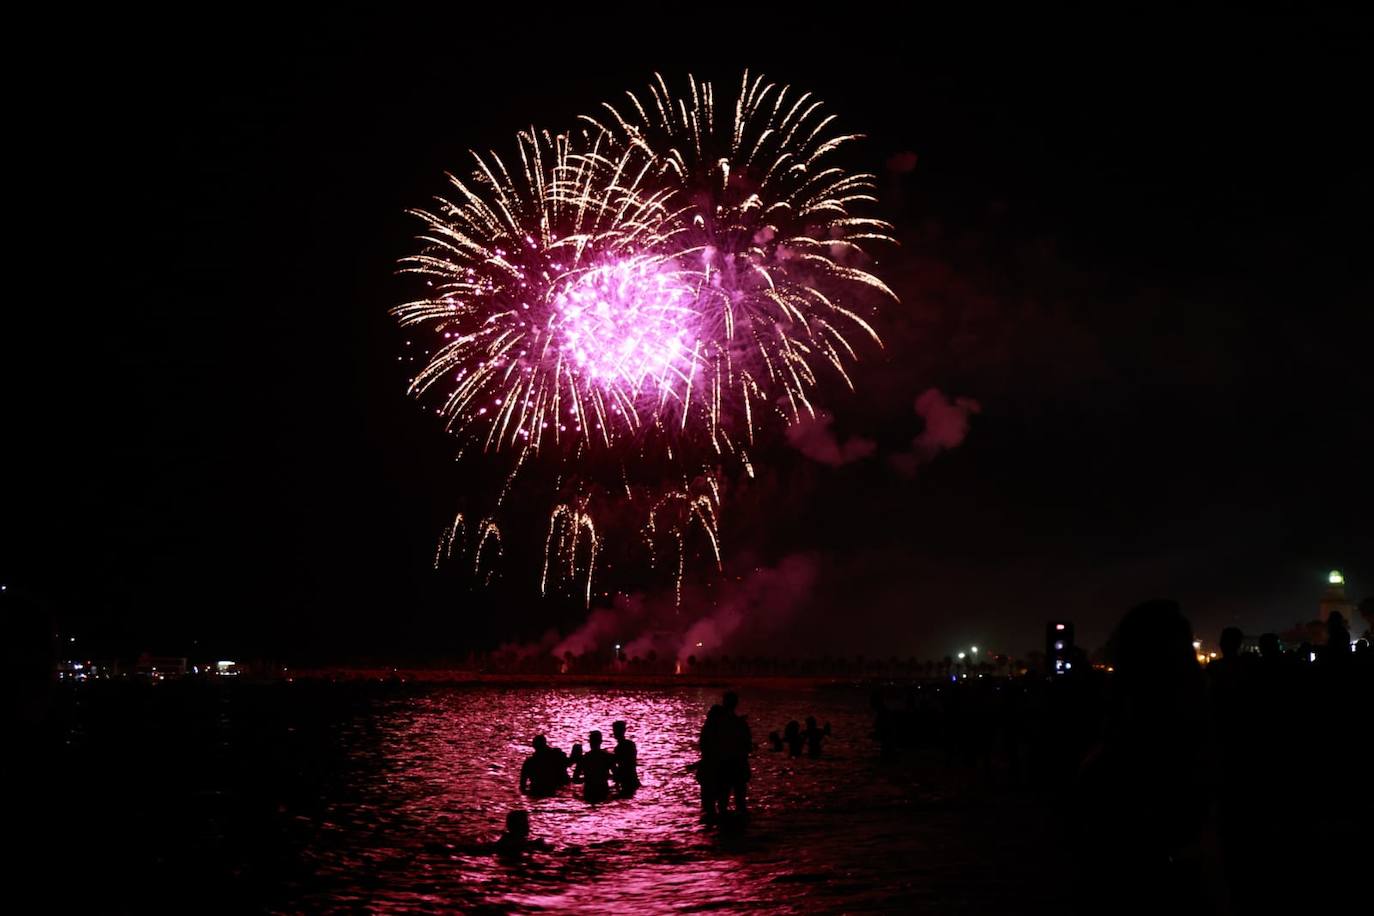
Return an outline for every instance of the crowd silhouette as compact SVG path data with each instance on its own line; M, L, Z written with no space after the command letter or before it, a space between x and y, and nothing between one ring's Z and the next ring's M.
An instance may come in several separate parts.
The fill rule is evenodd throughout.
M1107 663L1093 666L1082 655L1064 676L964 681L915 685L897 705L880 690L873 693L874 737L889 762L934 750L947 766L971 768L989 783L1042 794L1073 851L1080 870L1070 877L1085 909L1106 904L1113 912L1307 912L1316 902L1339 900L1368 862L1367 827L1374 810L1353 769L1370 759L1370 711L1374 697L1374 655L1365 639L1353 642L1341 614L1330 614L1325 643L1286 647L1276 634L1262 634L1246 652L1246 635L1230 626L1218 634L1219 656L1201 665L1190 624L1176 602L1160 600L1136 606L1121 619L1105 649ZM1317 867L1307 846L1319 836L1324 880L1307 876Z

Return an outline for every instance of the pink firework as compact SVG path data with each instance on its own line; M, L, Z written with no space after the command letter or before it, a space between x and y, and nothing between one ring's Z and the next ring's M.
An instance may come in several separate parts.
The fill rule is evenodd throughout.
M854 135L833 135L830 117L811 96L746 75L731 117L717 120L712 86L689 78L690 97L675 100L660 77L644 101L632 94L625 114L611 106L573 133L523 132L513 169L495 154L477 155L470 180L452 179L456 194L417 214L426 224L422 252L404 260L403 270L426 278L428 295L393 309L402 326L430 332L411 389L418 396L438 396L437 408L471 460L507 462L506 479L476 527L486 544L500 542L499 511L516 486L547 489L551 497L542 578L574 581L590 602L595 562L608 529L597 518L639 518L635 526L649 545L675 544L677 578L683 574L690 530L701 529L708 553L719 565L719 478L734 467L753 473L749 453L760 425L784 426L812 413L825 374L851 385L847 366L858 357L850 333L878 339L864 312L892 292L869 270L868 243L887 239L888 224L850 211L873 200L873 177L844 170L834 155ZM439 556L467 546L481 574L483 545L458 545L462 525L447 528Z
M684 400L692 384L697 350L701 347L697 330L696 291L662 263L643 258L625 258L584 271L555 295L551 308L549 338L575 367L574 373L612 393L616 402L652 409L671 399Z

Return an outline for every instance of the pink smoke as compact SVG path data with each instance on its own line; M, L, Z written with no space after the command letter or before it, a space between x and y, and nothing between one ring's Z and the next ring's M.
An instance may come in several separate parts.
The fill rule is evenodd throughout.
M820 411L813 417L803 419L787 428L786 433L789 443L800 452L815 461L833 467L841 466L869 456L876 450L876 442L856 435L841 444L830 428L834 418L827 412Z
M678 607L670 593L650 598L639 595L618 597L613 607L594 610L583 625L561 641L541 643L557 658L569 652L578 656L622 641L625 658L647 658L652 651L660 658L685 661L688 656L729 651L732 644L765 639L790 621L811 595L818 576L818 561L813 555L788 555L773 567L760 567L734 581L725 581L710 592L691 590ZM710 602L709 608L692 614L692 605L703 606Z
M919 466L933 460L940 452L955 448L962 444L968 433L971 416L981 412L981 406L977 400L965 397L956 397L952 401L938 389L932 388L922 393L915 401L915 411L925 421L925 428L913 441L911 451L889 455L889 462L898 471L909 476L914 475Z
M617 595L613 607L594 609L582 626L552 647L552 654L560 658L570 651L574 655L582 655L620 640L628 627L642 622L645 610L645 600L639 595Z
M758 568L742 581L726 587L715 608L700 618L686 630L678 650L679 662L695 653L719 651L737 635L764 636L779 629L789 620L811 595L817 578L817 563L814 557L806 555L790 555L773 567Z
M523 660L549 652L560 641L560 635L556 629L548 629L537 642L525 643L503 643L494 651L493 655L510 657Z

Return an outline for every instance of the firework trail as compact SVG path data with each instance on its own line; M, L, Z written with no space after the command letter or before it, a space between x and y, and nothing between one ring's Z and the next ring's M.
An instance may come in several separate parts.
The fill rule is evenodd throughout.
M745 75L729 117L718 119L711 85L688 77L688 95L675 99L661 76L643 93L603 107L566 134L529 129L519 135L514 158L474 153L470 179L451 177L452 192L431 210L412 211L424 224L421 252L402 261L402 271L424 277L427 295L392 309L402 327L424 329L428 343L410 392L433 401L466 460L503 463L505 480L475 526L460 514L441 536L435 563L470 548L475 574L486 577L501 548L500 511L514 490L539 489L549 497L541 589L572 582L588 603L606 529L597 516L630 514L655 563L669 558L680 590L694 530L719 566L720 478L735 466L753 474L749 452L762 425L785 426L815 413L814 396L825 369L852 387L846 366L857 358L851 337L879 337L859 311L865 290L896 299L867 266L866 243L888 240L888 224L851 212L873 201L874 177L834 165L834 153L856 136L832 133L833 120L810 95Z

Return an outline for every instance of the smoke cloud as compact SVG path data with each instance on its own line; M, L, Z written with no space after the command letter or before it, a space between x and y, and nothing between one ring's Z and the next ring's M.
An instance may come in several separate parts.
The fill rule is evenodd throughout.
M679 662L698 651L711 652L727 648L734 638L747 635L761 640L785 625L812 594L817 577L817 563L812 556L791 554L774 567L757 569L753 574L725 590L716 608L699 619L687 629L678 651Z
M786 433L789 443L808 458L831 467L838 467L864 458L874 453L877 447L874 441L856 436L840 444L831 428L833 417L828 412L820 411L813 417L803 419L787 428Z
M971 416L982 411L978 400L965 397L957 397L951 400L937 388L931 388L922 393L915 401L915 412L925 421L925 428L913 441L911 450L890 455L889 463L901 473L911 477L920 466L934 459L940 452L955 448L962 444L968 433Z
M728 653L761 644L787 624L811 598L818 577L819 561L811 554L788 555L774 566L758 567L746 575L719 583L711 589L691 588L684 595L681 608L676 605L672 592L650 598L640 595L620 596L612 607L594 610L582 626L555 644L547 640L540 642L557 658L569 652L575 655L606 649L613 643L622 643L625 657L675 659L684 661L693 654L701 656Z
M552 654L559 657L569 652L575 655L580 655L617 641L625 635L627 629L642 625L646 615L644 598L638 595L618 595L612 607L595 609L582 626L552 647Z

